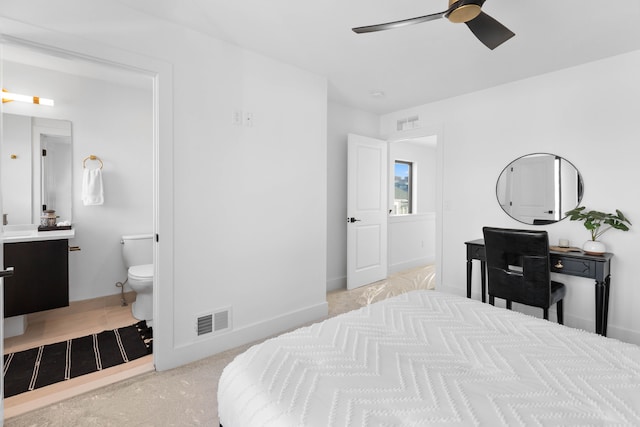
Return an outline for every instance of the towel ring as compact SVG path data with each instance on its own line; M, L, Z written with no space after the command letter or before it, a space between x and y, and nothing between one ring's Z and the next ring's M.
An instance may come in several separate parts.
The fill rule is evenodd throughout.
M102 160L98 157L94 155L90 155L83 159L83 168L86 168L86 161L89 160L98 161L100 164L99 170L103 168L103 164Z

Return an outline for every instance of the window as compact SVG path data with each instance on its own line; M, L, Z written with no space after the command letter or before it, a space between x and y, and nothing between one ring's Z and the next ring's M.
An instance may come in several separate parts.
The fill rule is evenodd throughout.
M413 165L411 162L401 161L395 161L394 174L394 214L397 215L409 214L413 213L412 199L413 185L412 175L413 169Z

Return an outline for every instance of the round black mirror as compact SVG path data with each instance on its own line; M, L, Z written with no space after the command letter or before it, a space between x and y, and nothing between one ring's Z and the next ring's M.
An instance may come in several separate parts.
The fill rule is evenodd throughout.
M523 223L533 225L540 225L552 223L562 220L566 217L565 212L573 209L580 204L583 194L583 181L580 173L574 165L562 157L547 153L533 153L518 158L505 167L499 177L496 186L496 193L499 204L506 213L514 219Z

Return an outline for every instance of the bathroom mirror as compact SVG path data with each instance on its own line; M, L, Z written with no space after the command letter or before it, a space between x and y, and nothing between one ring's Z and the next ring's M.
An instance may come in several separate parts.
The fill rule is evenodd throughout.
M567 160L557 155L546 153L535 153L526 155L514 160L505 167L499 177L496 186L497 200L504 211L514 219L523 223L533 225L540 225L552 223L562 220L566 217L565 212L575 208L580 204L583 194L583 181L581 175L575 166Z
M3 211L4 225L39 224L43 207L55 210L59 221L72 221L72 143L71 122L63 120L49 119L3 113L2 154L0 165L2 177Z

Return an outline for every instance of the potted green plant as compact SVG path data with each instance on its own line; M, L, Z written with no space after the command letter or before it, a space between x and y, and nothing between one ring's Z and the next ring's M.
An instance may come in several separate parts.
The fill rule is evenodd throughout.
M583 205L565 213L573 221L584 221L584 225L591 235L591 240L586 241L583 247L583 251L588 254L599 255L607 251L604 243L598 240L601 235L612 229L616 229L624 231L628 231L631 223L620 210L616 210L616 214L607 213L593 210L587 211Z

